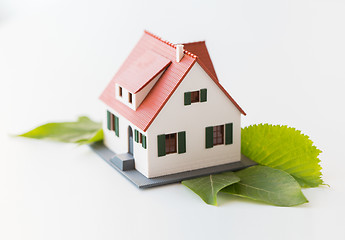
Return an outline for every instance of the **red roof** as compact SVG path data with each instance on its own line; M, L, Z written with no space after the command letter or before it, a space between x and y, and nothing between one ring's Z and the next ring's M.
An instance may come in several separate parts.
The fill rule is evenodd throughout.
M176 47L172 44L146 31L114 77L100 96L100 98L104 103L130 121L140 129L146 131L160 111L196 61L206 71L215 82L242 114L247 115L227 92L219 83L205 45L204 43L193 46L193 43L187 44L190 49L191 45L202 57L197 56L187 50L184 51L185 54L179 63L175 61L176 55ZM133 110L115 98L115 84L117 83L133 93L138 92L156 76L168 66L166 70L137 109ZM151 62L153 66L147 66ZM147 56L151 60L146 60Z
M201 61L214 77L218 80L214 67L209 54L206 46L205 41L199 41L201 42L184 43L184 49L196 55L197 56L199 61Z
M119 75L117 73L113 80L121 86L128 90L129 92L133 93L137 93L143 88L160 73L172 62L170 60L150 50L146 51L133 62L128 65L123 71L119 71Z

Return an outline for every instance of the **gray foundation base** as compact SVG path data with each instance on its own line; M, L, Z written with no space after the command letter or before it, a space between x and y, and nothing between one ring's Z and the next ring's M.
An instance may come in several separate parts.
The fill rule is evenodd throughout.
M94 152L95 152L104 160L111 166L123 175L139 188L148 188L168 184L180 182L183 180L194 178L227 171L234 171L242 169L251 166L257 164L243 155L241 157L241 161L222 165L200 169L159 177L153 178L148 178L143 175L135 169L131 170L123 171L119 168L111 161L116 154L110 150L101 142L98 142L91 145L90 146Z

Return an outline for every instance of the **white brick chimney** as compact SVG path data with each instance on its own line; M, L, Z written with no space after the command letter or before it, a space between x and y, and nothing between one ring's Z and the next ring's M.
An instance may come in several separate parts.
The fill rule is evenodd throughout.
M184 51L183 47L184 49L184 45L178 44L176 46L176 62L181 62L179 61L183 58L184 54L183 51Z

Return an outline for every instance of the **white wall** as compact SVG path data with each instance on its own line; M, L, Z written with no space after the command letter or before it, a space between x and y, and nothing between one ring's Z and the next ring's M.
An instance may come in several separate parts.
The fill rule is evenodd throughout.
M146 176L148 175L147 149L144 149L141 144L135 142L135 134L134 130L137 129L141 133L147 136L147 134L138 128L126 119L116 112L106 106L105 105L104 112L103 130L104 132L104 144L111 150L118 154L124 153L128 152L128 126L132 126L133 136L133 154L135 161L135 168L139 171ZM116 136L114 131L108 130L107 125L107 109L119 118L119 137Z
M150 83L146 85L143 89L136 94L135 95L135 99L134 106L135 104L135 109L137 109L150 91L155 84L165 71L164 69L162 72L157 75L154 79L152 79Z
M240 160L241 144L241 114L238 110L200 66L197 62L176 90L165 106L158 115L147 131L147 135L149 167L148 176L152 178L157 176L171 174L183 171L191 170L238 161ZM186 153L182 154L175 153L160 157L158 157L157 144L157 135L180 132L181 131L186 131ZM218 145L208 149L205 148L205 127L229 123L233 122L233 145ZM184 105L184 92L198 90L207 88L207 102L193 103L187 106Z

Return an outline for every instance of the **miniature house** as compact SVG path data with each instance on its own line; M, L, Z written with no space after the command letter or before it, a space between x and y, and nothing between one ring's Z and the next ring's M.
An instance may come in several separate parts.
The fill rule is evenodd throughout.
M133 167L147 178L151 178L241 161L241 115L245 113L219 82L204 41L175 45L163 40L152 34L145 31L142 37L99 98L105 103L104 118L104 145L117 154L129 156L134 160Z

